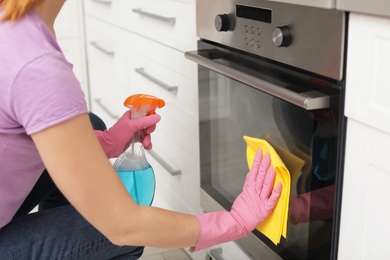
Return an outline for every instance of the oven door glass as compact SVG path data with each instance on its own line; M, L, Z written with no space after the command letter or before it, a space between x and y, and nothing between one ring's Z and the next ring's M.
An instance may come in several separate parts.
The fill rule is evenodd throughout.
M241 191L248 169L246 157L246 144L242 136L248 136L267 140L276 150L289 169L291 176L291 187L290 214L286 239L282 238L281 243L276 246L256 229L253 234L283 259L330 259L332 242L335 184L338 170L337 161L339 150L339 117L338 112L339 90L336 84L323 81L323 79L314 79L311 75L294 74L284 67L280 70L271 63L269 68L265 64L250 63L243 64L239 59L233 62L226 58L218 58L212 60L230 68L244 66L241 70L280 87L300 92L313 89L332 96L332 101L327 108L308 110L294 104L282 97L277 97L238 81L231 75L227 76L203 66L199 66L199 93L201 181L201 188L220 205L228 210ZM305 163L300 169L293 168L294 162L291 157L297 158Z

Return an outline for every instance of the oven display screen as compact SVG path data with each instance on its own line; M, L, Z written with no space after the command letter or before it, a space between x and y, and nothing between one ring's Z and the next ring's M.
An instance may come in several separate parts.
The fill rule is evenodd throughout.
M236 13L237 17L239 17L258 21L267 23L271 23L272 21L272 10L268 9L260 8L256 8L248 6L241 5L237 5L236 8Z

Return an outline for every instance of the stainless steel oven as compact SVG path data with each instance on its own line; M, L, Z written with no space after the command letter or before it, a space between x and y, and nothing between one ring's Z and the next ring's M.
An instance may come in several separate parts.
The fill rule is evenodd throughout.
M197 0L197 22L198 50L186 52L186 57L199 64L199 114L201 177L201 201L204 211L229 210L234 200L241 190L248 168L246 158L246 145L243 139L244 135L269 140L291 172L291 192L290 215L286 239L282 238L280 244L275 245L266 237L256 230L247 237L236 241L253 259L326 259L335 258L337 251L338 227L342 177L345 122L343 112L345 35L347 18L344 12L257 0ZM294 159L302 162L300 169L294 166Z

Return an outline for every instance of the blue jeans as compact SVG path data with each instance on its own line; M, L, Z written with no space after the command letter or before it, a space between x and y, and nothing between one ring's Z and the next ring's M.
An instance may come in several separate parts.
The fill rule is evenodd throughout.
M74 260L79 259L85 260L89 259L93 260L106 259L137 259L142 255L144 247L126 246L117 246L113 244L103 235L85 220L68 202L57 188L47 172L45 170L31 192L15 215L11 222L0 230L0 260L49 259L65 259ZM90 118L94 129L104 130L106 127L102 120L95 115L91 113ZM36 205L39 205L39 212L28 214Z

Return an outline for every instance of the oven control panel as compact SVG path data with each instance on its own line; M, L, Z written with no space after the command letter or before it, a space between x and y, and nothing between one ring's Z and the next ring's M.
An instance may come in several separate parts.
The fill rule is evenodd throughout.
M345 32L345 13L341 11L325 9L259 0L213 0L212 6L208 0L197 0L197 37L211 41L270 59L321 75L338 80L342 79Z

